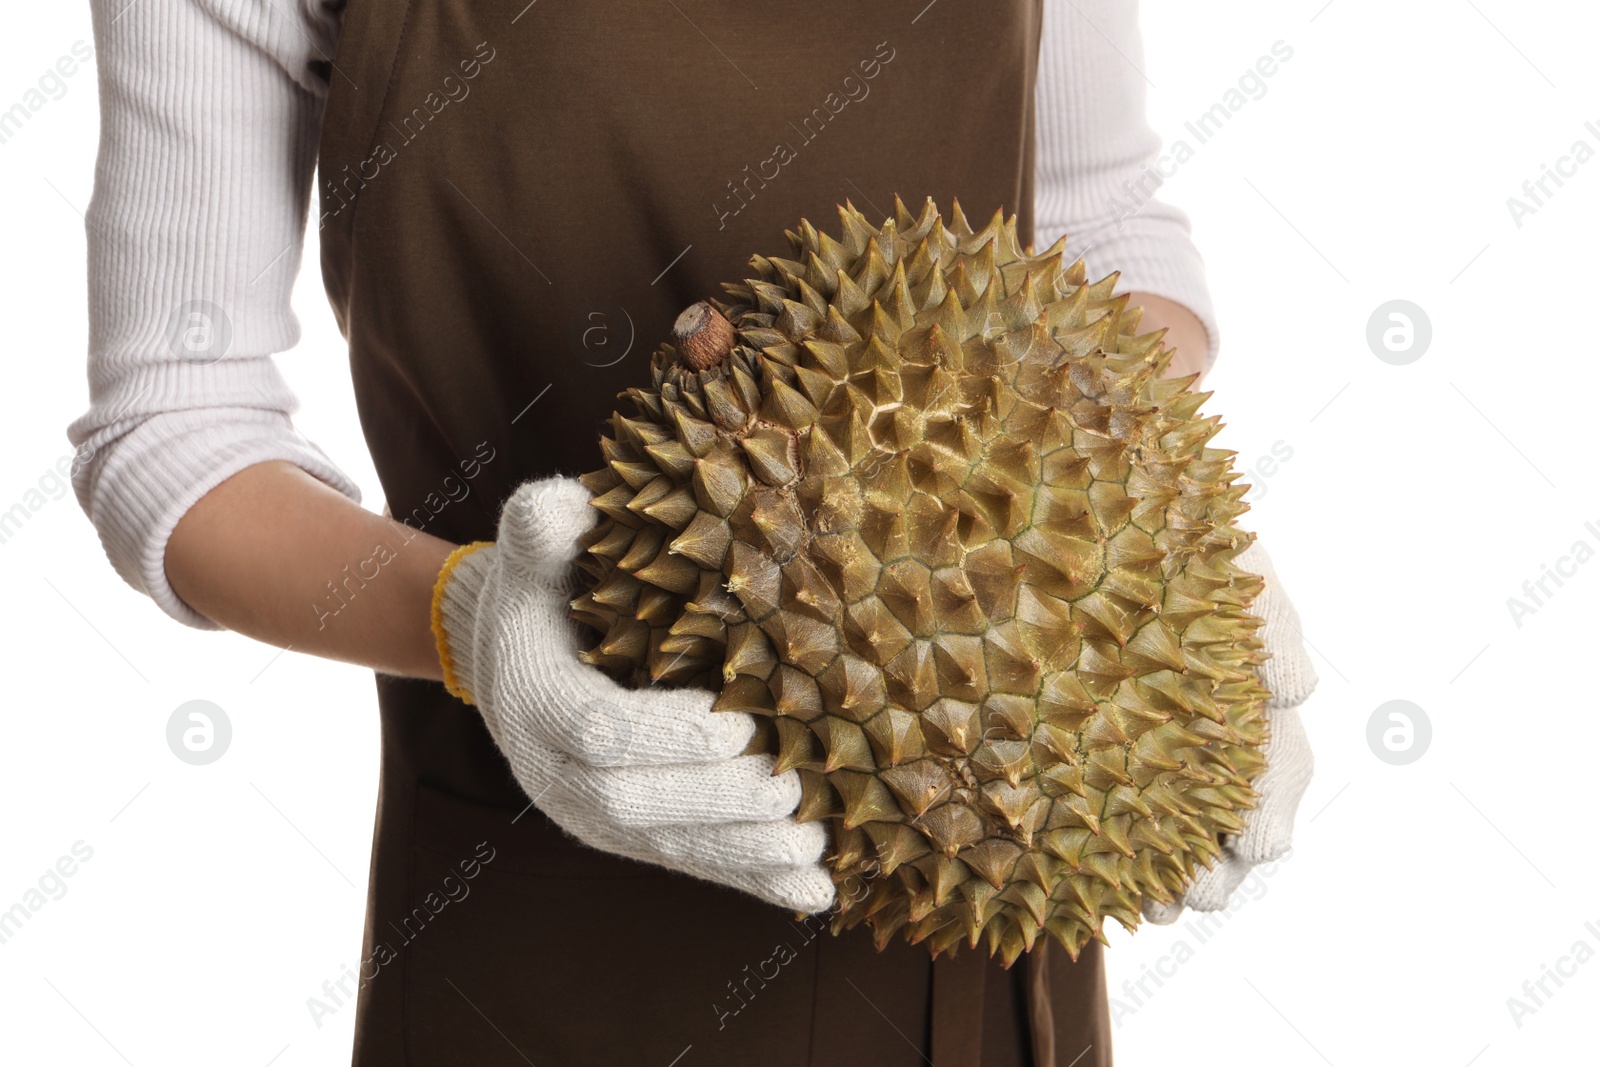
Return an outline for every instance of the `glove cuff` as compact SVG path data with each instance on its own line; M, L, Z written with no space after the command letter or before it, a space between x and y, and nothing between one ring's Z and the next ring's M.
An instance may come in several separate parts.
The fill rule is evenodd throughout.
M431 625L447 692L470 705L476 705L476 700L469 687L472 676L472 640L471 627L481 590L485 582L489 556L478 551L493 546L492 542L480 541L463 545L451 552L441 567L434 586L431 604Z

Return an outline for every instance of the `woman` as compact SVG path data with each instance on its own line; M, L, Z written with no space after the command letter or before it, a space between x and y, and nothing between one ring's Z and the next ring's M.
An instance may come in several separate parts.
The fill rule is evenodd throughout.
M764 757L739 755L753 727L743 716L711 715L704 691L625 691L576 658L582 639L564 613L577 537L590 521L585 491L564 476L597 466L596 431L682 307L713 294L803 215L825 221L845 198L878 217L895 193L1018 213L1023 240L1071 234L1101 274L1116 267L1178 351L1175 373L1203 370L1216 351L1203 277L1182 216L1151 200L1132 218L1116 217L1158 145L1145 123L1135 13L1127 2L806 6L801 12L720 0L566 5L510 0L298 0L94 0L105 113L90 231L92 406L70 433L95 451L77 486L118 571L177 619L375 668L383 723L383 765L360 985L356 1064L430 1063L1109 1064L1111 1042L1099 945L1073 963L1053 945L1007 973L976 952L931 965L922 949L817 933L833 900L819 828L793 821L798 784ZM383 517L360 509L354 484L289 422L294 400L270 359L298 336L288 303L315 159L324 281L350 348L358 405L388 501ZM1250 863L1281 853L1310 761L1296 752L1300 687L1273 731L1282 780L1229 857L1190 890L1190 904L1219 907ZM474 878L470 904L430 914L427 895ZM1303 667L1293 640L1278 659Z

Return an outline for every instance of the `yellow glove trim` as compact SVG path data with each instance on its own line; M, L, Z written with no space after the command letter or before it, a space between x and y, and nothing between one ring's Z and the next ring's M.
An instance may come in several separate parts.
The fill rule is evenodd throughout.
M433 589L430 614L432 632L434 636L445 687L450 694L470 705L477 704L473 695L461 685L456 673L443 618L443 593L455 567L473 552L493 544L488 541L477 541L460 546L450 553L441 567Z

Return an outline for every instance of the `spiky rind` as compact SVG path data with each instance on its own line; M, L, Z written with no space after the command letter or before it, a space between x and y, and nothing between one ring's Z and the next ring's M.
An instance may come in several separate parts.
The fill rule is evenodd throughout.
M1108 278L1090 284L1082 262L1065 263L1064 240L1036 255L1000 211L975 233L956 204L948 225L929 199L915 218L897 198L895 216L876 227L846 203L837 240L805 222L788 235L796 258L754 257L754 273L717 305L737 334L726 362L697 372L666 344L653 357L651 386L629 390L636 417L615 416L603 447L608 467L585 477L602 518L586 542L590 590L574 602L574 615L604 633L587 660L639 683L699 683L722 688L717 707L770 717L765 743L802 779L801 818L830 820L834 879L867 891L841 895L835 929L867 923L881 946L897 932L940 953L983 942L1008 965L1047 932L1075 957L1109 917L1135 927L1144 895L1170 902L1254 803L1267 729L1258 620L1247 611L1262 583L1232 563L1251 538L1233 525L1246 508L1229 453L1208 446L1221 423L1197 413L1205 395L1162 375L1171 357Z

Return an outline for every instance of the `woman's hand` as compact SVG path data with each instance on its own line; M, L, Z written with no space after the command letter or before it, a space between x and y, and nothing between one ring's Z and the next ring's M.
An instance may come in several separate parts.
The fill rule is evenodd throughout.
M523 484L504 505L496 543L464 546L448 559L438 580L434 617L447 687L477 708L528 797L559 825L590 846L734 887L786 908L815 913L832 905L835 887L820 862L827 835L819 823L799 824L792 818L801 794L796 772L773 776L774 757L742 753L757 728L749 714L711 711L714 694L701 689L627 688L578 658L580 627L568 616L580 536L594 524L589 492L573 479L553 478Z
M1245 813L1246 829L1240 834L1222 836L1222 858L1200 873L1184 895L1170 905L1146 897L1143 912L1148 921L1163 925L1175 922L1186 906L1199 911L1219 911L1254 866L1281 858L1290 850L1295 813L1312 776L1313 758L1298 708L1315 688L1317 678L1305 650L1298 615L1283 591L1268 556L1258 542L1253 542L1236 559L1237 566L1264 577L1266 585L1251 610L1266 621L1261 638L1272 657L1260 671L1261 679L1273 695L1268 704L1269 739L1264 749L1268 767L1253 785L1260 796L1256 807ZM1204 372L1208 337L1199 319L1181 305L1149 293L1132 293L1129 303L1146 309L1139 330L1168 329L1162 344L1177 350L1168 373L1169 378Z
M1258 670L1263 683L1272 693L1267 717L1269 737L1264 749L1267 768L1253 784L1259 798L1256 807L1244 813L1245 829L1239 834L1222 836L1222 856L1208 869L1202 870L1182 897L1170 905L1145 897L1143 910L1146 920L1163 925L1175 922L1186 906L1199 911L1220 911L1254 866L1280 859L1290 850L1295 814L1313 773L1313 758L1298 708L1314 691L1318 679L1303 646L1299 616L1284 593L1267 554L1258 541L1250 544L1235 560L1236 566L1265 578L1265 587L1250 609L1266 622L1260 636L1272 658Z

